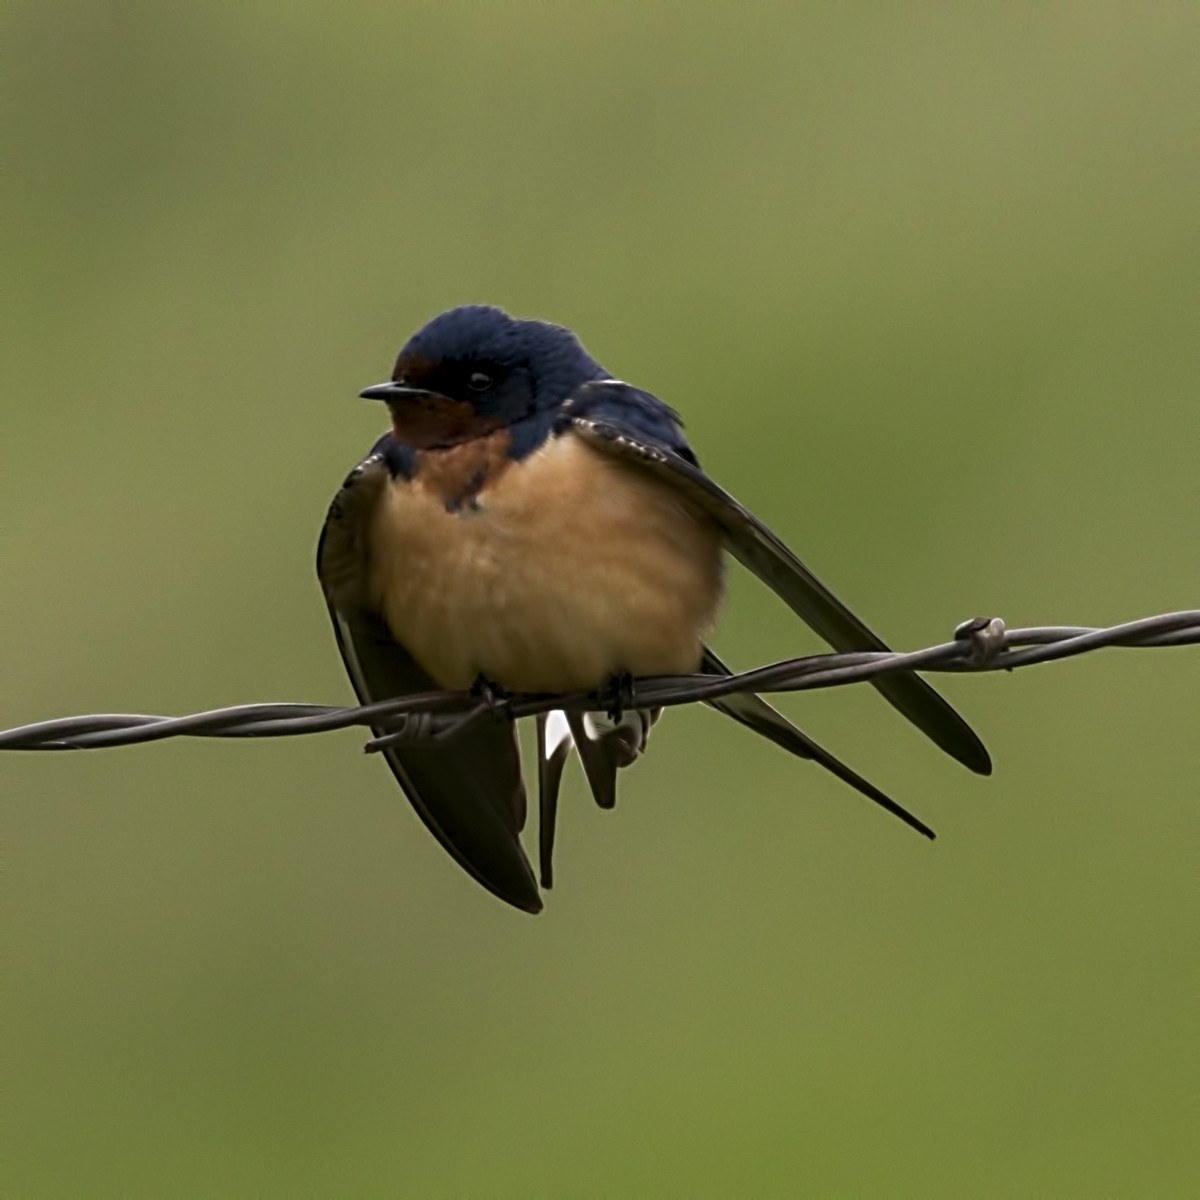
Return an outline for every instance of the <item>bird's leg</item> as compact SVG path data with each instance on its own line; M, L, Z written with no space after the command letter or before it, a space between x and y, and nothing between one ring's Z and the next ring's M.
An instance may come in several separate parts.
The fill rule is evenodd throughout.
M629 671L623 671L612 678L597 694L599 701L605 705L607 715L616 723L620 722L625 711L635 707L634 677Z

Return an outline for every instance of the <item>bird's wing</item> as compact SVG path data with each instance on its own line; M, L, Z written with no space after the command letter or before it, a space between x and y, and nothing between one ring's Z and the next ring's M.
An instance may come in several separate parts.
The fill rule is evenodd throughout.
M616 380L603 380L585 384L566 402L556 429L561 433L570 431L600 451L633 463L669 482L722 529L728 550L774 591L821 636L840 652L885 651L889 648L812 574L781 540L701 469L683 436L677 416L658 398ZM878 677L873 683L889 702L944 750L977 774L990 774L992 765L984 745L960 716L927 682L912 673Z
M935 837L933 830L798 729L779 712L754 693L734 693L726 697L705 701L713 708L794 754L815 762L914 829L931 839ZM701 666L701 673L724 676L733 673L711 649L706 647Z
M518 836L525 821L526 800L514 727L510 721L477 722L446 746L409 744L385 748L384 757L419 816L447 851L481 884L513 906L533 914L543 908L539 892ZM368 566L367 524L388 480L388 471L379 455L369 456L353 471L332 502L317 550L317 572L327 601L339 647L359 701L365 704L402 695L439 690L403 647L396 642L381 617L366 606L364 585Z

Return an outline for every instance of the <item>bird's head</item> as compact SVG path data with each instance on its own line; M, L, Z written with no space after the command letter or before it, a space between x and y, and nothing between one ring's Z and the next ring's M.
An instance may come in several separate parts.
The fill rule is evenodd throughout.
M419 449L451 445L490 433L562 404L582 383L608 375L569 329L543 321L516 319L497 307L471 305L444 311L411 337L399 353L390 382L365 389L361 397L386 401L389 407L397 439Z

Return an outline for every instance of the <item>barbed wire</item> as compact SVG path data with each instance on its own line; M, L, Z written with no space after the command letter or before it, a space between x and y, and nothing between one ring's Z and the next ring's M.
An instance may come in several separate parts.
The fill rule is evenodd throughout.
M233 706L180 717L133 714L95 714L53 719L0 731L0 750L74 750L123 746L177 737L234 738L291 737L361 725L387 731L367 742L366 751L375 752L393 744L450 740L475 722L500 713L516 719L554 711L603 712L613 709L613 696L581 692L558 695L481 696L475 692L441 691L409 695L353 708L299 703L265 703ZM627 707L659 708L718 699L734 693L790 693L859 683L897 672L954 673L1003 671L1064 659L1108 647L1156 648L1200 643L1200 610L1188 610L1149 617L1110 627L1049 626L1007 629L1000 618L974 618L958 625L950 642L907 653L885 652L830 653L794 658L728 676L698 675L635 678L621 698Z

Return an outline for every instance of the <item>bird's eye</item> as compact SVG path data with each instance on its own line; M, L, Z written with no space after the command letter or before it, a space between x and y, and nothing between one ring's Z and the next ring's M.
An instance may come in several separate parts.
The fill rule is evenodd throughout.
M471 389L477 391L482 391L486 390L491 386L493 381L490 375L481 371L476 371L469 376L468 383Z

